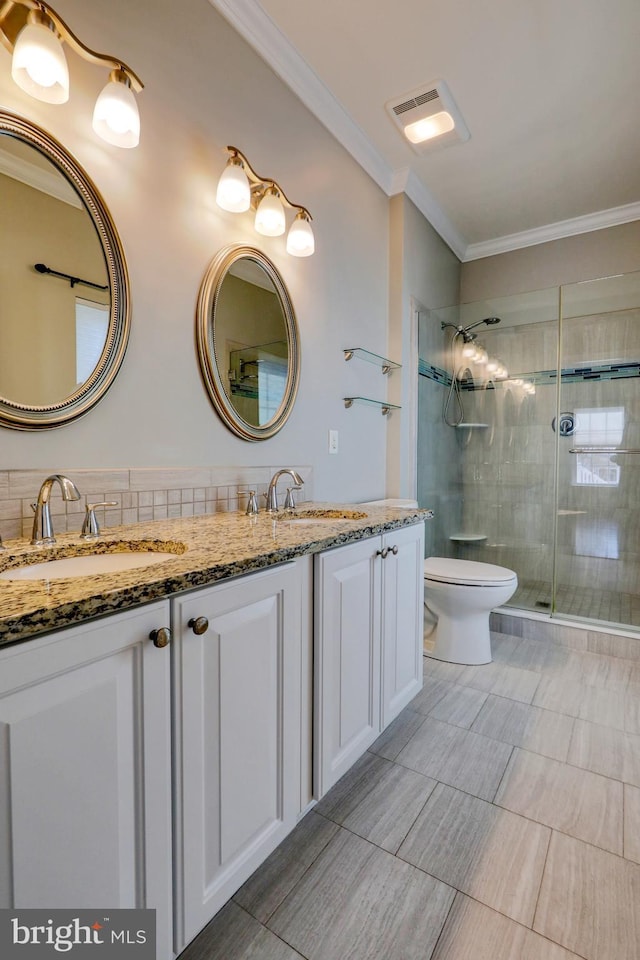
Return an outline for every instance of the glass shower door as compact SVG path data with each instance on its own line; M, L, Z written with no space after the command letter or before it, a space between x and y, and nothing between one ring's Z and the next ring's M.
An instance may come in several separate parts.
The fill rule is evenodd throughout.
M640 367L640 273L563 286L561 294L559 405L556 418L557 468L558 482L553 610L557 614L636 627L640 626Z

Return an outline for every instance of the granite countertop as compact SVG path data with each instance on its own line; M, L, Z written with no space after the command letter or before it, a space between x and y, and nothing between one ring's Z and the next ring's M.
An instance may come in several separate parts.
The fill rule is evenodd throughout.
M80 539L78 534L59 534L53 547L32 547L26 539L7 541L5 551L0 552L0 573L12 567L86 553L107 553L146 548L175 553L175 557L154 565L105 574L44 580L0 580L0 645L21 641L40 634L254 571L304 555L318 552L402 527L430 516L430 511L399 508L303 503L293 516L282 513L277 520L263 512L254 518L238 512L142 523L104 529L99 540L87 542ZM338 515L360 513L357 519L332 518L314 522L314 511L335 511Z

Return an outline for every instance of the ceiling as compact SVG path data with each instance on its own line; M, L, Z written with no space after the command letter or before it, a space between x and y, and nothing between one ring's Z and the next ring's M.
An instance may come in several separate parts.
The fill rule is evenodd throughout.
M322 121L389 196L404 190L463 261L640 218L640 2L634 0L453 0L437 5L422 0L307 0L210 0ZM385 103L433 80L445 80L470 131L471 139L416 155L385 112Z

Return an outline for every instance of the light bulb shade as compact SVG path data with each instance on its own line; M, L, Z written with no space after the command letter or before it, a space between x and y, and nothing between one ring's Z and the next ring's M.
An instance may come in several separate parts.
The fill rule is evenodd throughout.
M446 111L442 111L408 124L404 129L405 136L409 139L411 143L418 144L453 130L455 126L452 116Z
M138 146L140 135L140 119L136 99L125 76L119 76L118 72L114 70L109 81L99 95L95 105L93 117L93 129L101 138L112 145L125 148L132 148Z
M496 374L500 367L500 363L497 359L493 357L489 357L486 366L487 373L492 374Z
M231 159L222 174L218 183L216 198L217 204L223 209L230 212L244 212L249 209L251 200L251 192L248 178L240 161Z
M486 363L488 359L488 355L486 350L481 346L476 347L476 353L475 362L482 365Z
M304 257L310 256L314 253L315 247L315 242L313 232L310 224L304 213L298 213L289 230L287 237L286 248L288 253L293 256Z
M42 22L34 22L30 19L20 32L16 40L12 61L12 78L24 92L41 101L54 104L67 102L69 96L69 79L68 68L61 42L55 32Z
M284 209L282 204L276 192L272 190L268 190L263 197L258 206L255 219L255 228L257 232L265 236L273 237L282 235L285 231L286 223Z
M475 359L477 352L476 348L473 342L468 342L463 345L461 352L462 357L466 359L473 360Z

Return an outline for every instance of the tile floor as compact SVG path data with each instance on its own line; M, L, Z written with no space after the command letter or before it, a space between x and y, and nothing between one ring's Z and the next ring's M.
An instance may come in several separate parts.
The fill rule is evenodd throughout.
M467 668L424 659L425 688L350 771L307 816L181 956L181 960L565 960L637 960L640 956L640 663L571 650L553 644L493 634L493 664Z

